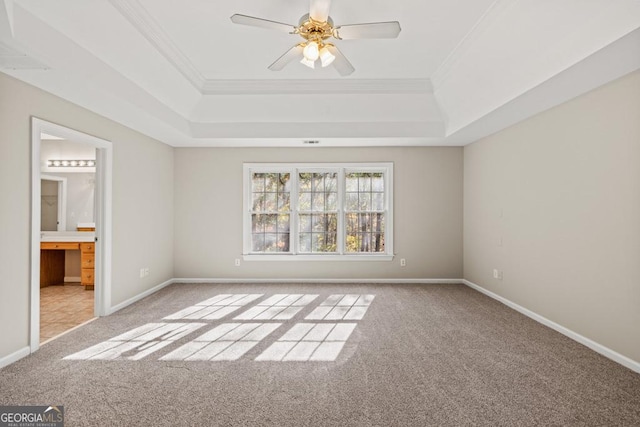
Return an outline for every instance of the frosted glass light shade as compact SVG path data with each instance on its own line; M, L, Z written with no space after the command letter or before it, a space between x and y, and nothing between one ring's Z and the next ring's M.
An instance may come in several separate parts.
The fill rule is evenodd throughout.
M315 42L309 42L305 47L303 50L303 54L306 59L313 61L317 60L319 56L319 48L317 43Z
M325 67L329 65L335 60L335 56L325 47L324 47L320 50L319 54L321 61L322 67Z
M314 69L315 67L315 61L307 59L306 57L303 57L301 61L300 62L310 68Z

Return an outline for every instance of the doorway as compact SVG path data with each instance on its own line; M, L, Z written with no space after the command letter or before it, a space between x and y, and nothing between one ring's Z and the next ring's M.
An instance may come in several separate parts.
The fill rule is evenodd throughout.
M30 348L33 353L42 343L98 316L107 314L110 306L111 248L111 182L112 146L110 142L84 133L32 117L32 187L31 290Z

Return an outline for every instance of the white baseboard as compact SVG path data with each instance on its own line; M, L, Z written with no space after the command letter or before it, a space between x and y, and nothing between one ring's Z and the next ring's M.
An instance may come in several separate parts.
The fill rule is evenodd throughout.
M27 346L22 348L19 350L4 357L0 358L0 369L13 363L29 355L30 353L30 347Z
M173 283L175 279L170 279L129 299L123 302L109 308L107 315L113 314L114 313L140 300L156 292Z
M352 278L344 279L295 278L267 279L243 278L174 278L172 283L179 283L183 284L190 283L210 283L214 284L227 283L262 283L266 284L279 283L356 283L386 284L388 283L411 284L463 284L463 279L380 279L362 278L356 279Z
M463 280L464 284L502 303L532 319L564 335L606 357L640 374L640 362L635 361L615 351L596 342L573 331L548 319L507 299L492 292L474 283L467 280Z
M76 276L66 277L65 275L64 280L64 282L67 283L72 283L81 282L81 277L74 277Z

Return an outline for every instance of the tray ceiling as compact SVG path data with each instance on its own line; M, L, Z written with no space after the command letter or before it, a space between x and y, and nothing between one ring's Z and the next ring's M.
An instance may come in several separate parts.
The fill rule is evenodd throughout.
M336 24L398 20L403 28L398 39L368 40L339 40L335 43L357 69L352 75L343 78L331 67L312 70L296 62L275 73L266 67L297 42L299 36L233 24L229 18L234 12L294 24L309 10L309 1L273 0L266 1L74 0L0 0L0 71L69 100L173 146L298 146L306 139L318 139L324 146L411 145L464 145L621 76L640 67L640 1L565 0L561 1L519 0L333 0L330 14Z

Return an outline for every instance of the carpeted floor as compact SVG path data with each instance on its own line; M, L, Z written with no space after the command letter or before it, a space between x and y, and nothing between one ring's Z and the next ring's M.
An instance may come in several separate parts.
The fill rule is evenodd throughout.
M640 426L640 376L485 296L462 285L423 285L241 284L225 285L181 284L169 287L108 317L97 320L44 345L37 353L0 370L0 405L64 405L67 426L254 426L450 426L473 425L502 426ZM287 297L288 311L274 310L279 295L304 294L295 304L296 297ZM351 305L341 308L338 295L345 295ZM147 331L164 327L168 332L161 336Z

